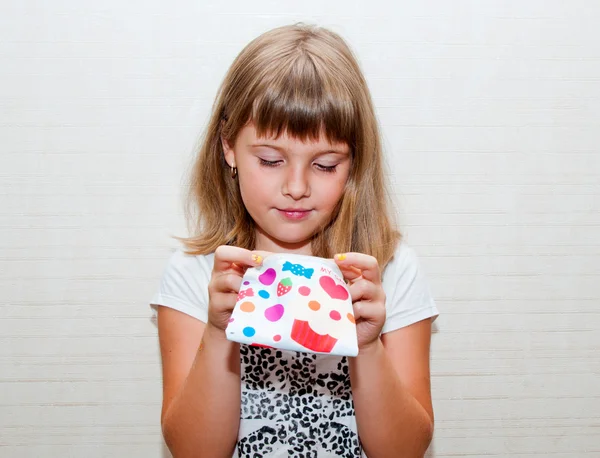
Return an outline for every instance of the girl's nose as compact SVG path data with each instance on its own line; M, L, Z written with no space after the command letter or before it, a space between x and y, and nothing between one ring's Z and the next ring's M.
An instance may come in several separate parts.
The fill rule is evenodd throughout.
M296 200L310 196L310 184L305 172L299 168L291 168L286 175L282 190L283 194L288 195Z

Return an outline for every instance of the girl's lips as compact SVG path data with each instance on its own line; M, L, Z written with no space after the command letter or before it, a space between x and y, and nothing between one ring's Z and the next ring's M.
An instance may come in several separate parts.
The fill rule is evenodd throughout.
M301 220L307 218L311 211L312 210L305 210L283 209L278 209L278 212L285 218L291 220Z

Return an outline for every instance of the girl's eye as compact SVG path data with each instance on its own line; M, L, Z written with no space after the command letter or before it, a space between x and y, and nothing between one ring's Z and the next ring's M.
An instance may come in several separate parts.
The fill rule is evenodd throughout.
M271 167L276 167L280 165L283 161L281 160L277 160L271 161L260 158L259 157L259 161L262 166ZM332 166L328 166L320 164L315 164L316 168L321 171L327 173L332 173L336 172L336 170L337 164Z
M336 170L337 164L332 166L327 166L319 164L315 164L318 169L324 172L329 173L334 173Z
M271 167L276 167L281 161L278 160L274 161L270 161L259 158L260 164L264 166Z

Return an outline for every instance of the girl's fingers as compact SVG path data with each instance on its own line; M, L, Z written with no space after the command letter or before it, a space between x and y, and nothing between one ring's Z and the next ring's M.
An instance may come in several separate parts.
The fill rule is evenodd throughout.
M253 251L231 246L219 246L215 252L213 273L209 289L216 293L227 293L232 292L236 294L239 292L243 276L248 267L258 266L262 264L264 257L271 253L263 251Z
M384 298L384 293L381 286L375 284L365 279L360 279L355 282L349 285L349 289L352 300L352 302L367 301L377 301Z
M356 321L363 321L378 322L382 323L385 322L386 312L385 307L380 307L376 306L376 304L368 302L362 302L360 301L353 304L353 309L354 317Z
M374 257L361 253L349 252L351 253L336 254L334 259L340 269L346 278L352 282L359 279L362 275L364 279L368 280L377 285L381 285L381 274L378 262Z
M350 280L349 289L353 304L354 317L359 322L369 322L374 326L378 323L383 324L386 316L385 301L385 294L381 282L381 274L377 260L371 256L359 253L344 253L346 254L336 255L334 259L342 272L345 278Z
M339 265L338 263L338 267L339 267L342 274L343 278L350 281L351 283L363 278L362 276L362 272L357 268L352 266L347 266Z
M229 320L237 298L243 279L244 274L249 267L261 266L264 258L268 253L256 251L252 251L234 246L220 246L215 250L213 270L208 287L209 301L209 322L214 324L219 328L225 330Z
M222 293L233 292L238 293L242 282L242 277L234 273L227 273L217 276L213 281L213 287L215 291L224 292Z
M257 265L261 265L265 258L273 253L271 252L259 250L254 250L253 252L252 250L253 257L254 255L253 259L256 258L258 263Z
M213 268L215 272L223 273L232 268L238 273L242 273L249 267L253 267L261 265L264 258L268 253L261 251L252 251L237 247L223 245L225 246L220 246L215 250L214 263L214 267Z
M365 279L360 279L355 283L350 285L349 288L352 299L354 316L356 321L368 321L374 323L384 323L386 314L385 303L385 294L381 286L379 286Z

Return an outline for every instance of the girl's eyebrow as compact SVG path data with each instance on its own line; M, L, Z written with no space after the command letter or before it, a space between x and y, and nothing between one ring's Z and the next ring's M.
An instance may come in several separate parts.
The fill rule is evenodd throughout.
M349 149L333 148L329 148L322 150L316 152L317 155L332 154L349 155ZM260 147L266 147L271 148L283 153L288 153L287 148L282 147L274 144L266 143L252 143L248 145L253 148Z

